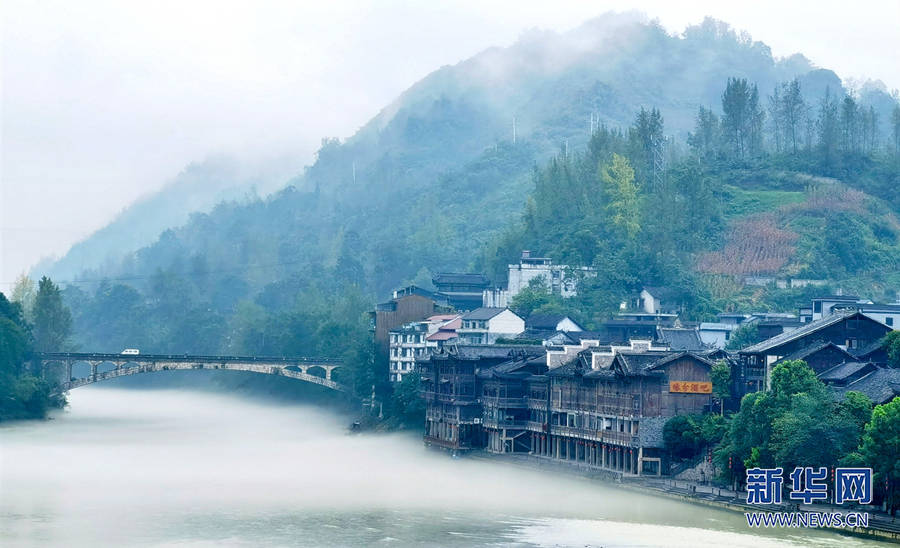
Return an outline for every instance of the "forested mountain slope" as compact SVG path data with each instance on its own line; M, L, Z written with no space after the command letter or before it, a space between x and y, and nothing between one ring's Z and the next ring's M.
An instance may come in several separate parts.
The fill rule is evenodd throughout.
M334 342L367 337L363 312L391 289L407 281L427 282L433 272L481 267L503 283L503 266L525 246L568 262L603 266L603 285L585 293L612 303L619 291L640 283L667 283L698 294L693 307L699 316L736 304L700 273L718 276L716 252L727 256L731 235L747 215L769 213L777 230L793 230L792 245L798 250L776 273L861 279L874 271L865 252L858 267L822 270L814 236L823 234L814 222L829 222L816 204L837 192L860 192L836 200L857 205L843 212L866 224L885 260L878 268L895 263L897 198L884 194L897 185L896 167L888 158L894 99L876 88L864 90L854 108L869 115L880 136L879 146L820 162L815 118L827 92L834 102L845 94L835 73L814 67L800 55L775 61L767 47L710 19L677 37L632 16L605 16L565 34L531 33L509 48L494 48L456 65L439 69L408 90L350 139L324 141L316 162L281 191L265 199L223 203L171 230L115 267L103 267L93 276L108 282L69 286L65 295L76 316L76 342L86 349L115 351L129 345L165 352L343 353L352 346ZM720 113L724 88L732 76L754 82L760 111L778 84L795 78L808 111L806 154L787 154L781 144L771 153L733 157L723 123L696 127L700 106ZM617 180L633 168L636 201L613 199L602 175ZM666 136L664 177L653 174L647 142L658 144ZM633 207L636 224L609 225L615 208ZM842 182L824 198L816 198L822 176ZM770 137L759 128L760 142L771 148ZM623 252L609 253L615 241ZM592 309L606 310L597 300ZM708 130L706 145L698 140Z

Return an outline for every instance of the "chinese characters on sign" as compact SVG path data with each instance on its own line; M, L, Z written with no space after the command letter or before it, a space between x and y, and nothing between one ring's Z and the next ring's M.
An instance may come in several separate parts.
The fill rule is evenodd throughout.
M857 502L861 504L870 504L872 497L872 468L836 468L835 472L834 487L834 503ZM747 483L747 504L780 504L782 500L783 468L753 468L746 471ZM791 485L790 500L800 500L805 504L810 504L815 500L828 500L827 468L797 467L790 474Z
M670 381L669 386L669 392L683 393L712 394L712 382L686 381Z

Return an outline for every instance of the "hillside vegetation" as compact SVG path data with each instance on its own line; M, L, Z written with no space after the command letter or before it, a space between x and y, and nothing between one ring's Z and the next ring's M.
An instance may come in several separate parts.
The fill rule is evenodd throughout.
M691 318L706 318L721 310L793 306L804 292L745 287L738 282L745 275L820 279L879 298L889 298L898 287L900 113L895 99L874 84L848 95L835 75L798 56L776 61L766 46L711 19L674 37L656 25L625 16L606 16L566 34L532 33L507 49L491 49L457 65L439 69L408 90L347 141L325 140L313 165L287 187L265 199L223 203L161 236L117 265L98 268L91 278L105 281L68 285L64 296L74 315L74 342L84 349L111 352L134 346L154 352L324 354L353 358L360 387L380 376L367 353L369 334L365 312L391 289L409 281L427 285L433 272L477 268L504 283L506 266L527 248L571 265L594 265L601 275L585 281L576 301L537 304L570 309L590 326L608 314L626 292L645 284L672 286L683 294Z

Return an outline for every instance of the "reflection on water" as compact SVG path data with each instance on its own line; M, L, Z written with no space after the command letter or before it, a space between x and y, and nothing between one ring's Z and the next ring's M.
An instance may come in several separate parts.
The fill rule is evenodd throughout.
M633 493L581 479L535 472L491 463L451 459L424 450L416 436L402 434L347 436L344 430L349 419L309 407L252 403L238 398L185 391L140 391L86 387L71 392L71 407L50 422L9 424L0 428L0 544L54 546L281 546L424 545L447 546L782 546L786 545L857 546L875 544L827 533L757 533L748 529L741 515Z

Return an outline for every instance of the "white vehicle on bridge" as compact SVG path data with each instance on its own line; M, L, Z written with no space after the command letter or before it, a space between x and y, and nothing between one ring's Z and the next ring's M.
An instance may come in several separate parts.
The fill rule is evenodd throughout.
M121 353L121 355L139 355L140 353L139 349L129 348L125 348Z

